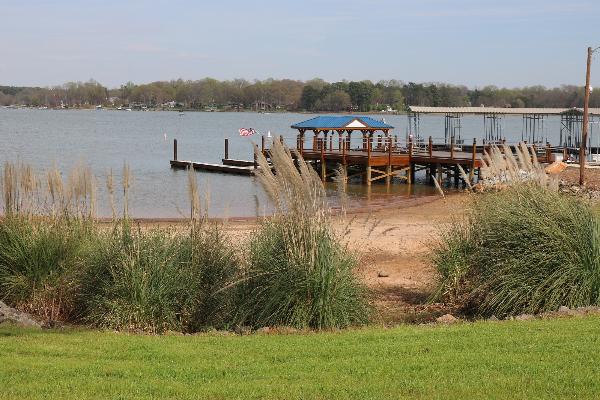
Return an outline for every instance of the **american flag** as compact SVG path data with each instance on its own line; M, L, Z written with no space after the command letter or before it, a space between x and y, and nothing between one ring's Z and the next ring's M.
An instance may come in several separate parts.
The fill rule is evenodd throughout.
M250 136L254 134L255 132L256 131L252 128L240 128L239 131L240 136Z

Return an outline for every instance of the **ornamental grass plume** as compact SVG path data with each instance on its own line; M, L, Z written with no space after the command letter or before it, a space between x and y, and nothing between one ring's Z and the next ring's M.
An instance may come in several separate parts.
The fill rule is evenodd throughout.
M271 165L259 149L255 148L258 164L257 178L273 203L275 210L274 217L264 220L251 241L248 267L240 281L240 304L236 323L255 327L281 325L315 329L338 328L367 322L369 309L365 290L353 273L357 263L355 257L349 253L331 227L331 213L326 198L324 186L311 166L305 162L299 154L292 155L289 149L276 138L269 152Z
M600 221L589 205L579 199L561 194L532 182L510 186L504 191L487 193L472 198L473 203L465 218L455 221L442 231L439 240L433 248L433 262L440 276L440 283L437 297L462 307L464 311L486 316L493 315L499 317L529 313L555 311L561 306L575 307L594 305L600 305Z

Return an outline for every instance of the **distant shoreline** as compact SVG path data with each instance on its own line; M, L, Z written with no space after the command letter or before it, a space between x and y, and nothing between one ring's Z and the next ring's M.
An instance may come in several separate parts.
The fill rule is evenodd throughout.
M17 106L2 106L1 109L17 110L62 111L95 111L93 112L106 111L133 112L173 112L177 113L181 112L185 113L189 112L198 113L244 113L263 114L267 115L272 114L305 114L309 115L316 114L339 115L405 115L409 113L405 111L397 112L392 112L370 111L366 112L352 111L335 112L329 111L290 111L292 110L278 111L232 110L215 110L179 109L173 109L153 108L130 110L122 110L112 107L103 107L99 109L91 107L71 107L67 108L53 107L39 107Z

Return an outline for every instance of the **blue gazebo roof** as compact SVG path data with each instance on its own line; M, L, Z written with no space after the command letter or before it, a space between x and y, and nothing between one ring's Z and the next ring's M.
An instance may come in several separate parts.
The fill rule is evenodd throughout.
M393 129L394 127L380 120L365 116L318 116L292 125L290 128L304 130L386 130Z

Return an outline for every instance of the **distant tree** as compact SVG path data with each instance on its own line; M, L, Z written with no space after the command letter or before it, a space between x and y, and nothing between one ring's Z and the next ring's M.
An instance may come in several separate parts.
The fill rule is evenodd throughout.
M301 96L300 104L302 109L307 110L314 110L316 104L320 97L321 91L318 89L310 85L306 85L303 89Z
M331 111L336 112L349 110L351 103L351 99L349 94L344 91L340 90L336 90L329 93L323 97L323 99L317 101L317 109L325 111Z
M374 92L374 85L369 81L363 81L359 82L349 82L349 94L353 105L357 107L359 111L369 111Z

